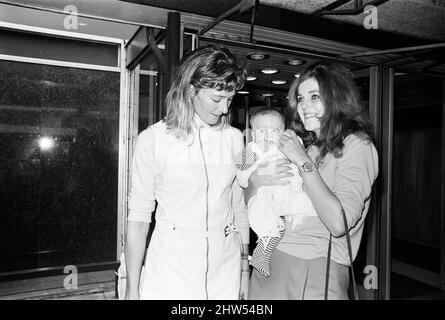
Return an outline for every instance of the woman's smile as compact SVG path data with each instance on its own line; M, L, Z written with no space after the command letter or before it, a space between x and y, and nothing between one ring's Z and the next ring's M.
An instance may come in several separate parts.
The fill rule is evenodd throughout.
M306 130L314 132L318 137L320 130L320 118L325 114L325 109L323 104L320 98L319 87L317 80L313 78L309 78L300 84L298 89L297 104L297 110L301 119Z
M318 118L317 115L317 113L306 113L305 112L304 117L305 120L314 118Z

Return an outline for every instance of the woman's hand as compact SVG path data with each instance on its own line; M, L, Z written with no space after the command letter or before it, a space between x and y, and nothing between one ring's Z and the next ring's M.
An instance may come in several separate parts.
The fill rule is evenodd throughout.
M253 187L258 188L262 186L281 185L285 185L291 182L287 180L281 180L294 175L290 172L291 167L289 166L291 162L287 159L277 159L279 160L269 161L259 164L258 168L251 174L249 178L248 185Z
M287 129L281 136L279 140L279 145L278 149L289 159L295 164L300 165L305 162L311 161L310 157L307 154L303 144L296 134L293 130Z
M239 299L242 300L247 300L248 298L249 289L250 273L247 271L243 271L242 269L241 274L240 290Z
M127 235L125 261L127 278L126 283L126 300L139 300L139 291L143 260L146 249L146 242L148 231L150 227L150 223L135 221L128 221L126 237Z
M244 198L247 205L249 201L256 194L258 190L261 186L284 185L288 184L291 182L285 178L291 177L295 174L289 172L292 168L289 166L291 162L287 159L281 159L283 158L273 161L266 162L259 165L257 169L250 175L248 182L248 187L244 189Z

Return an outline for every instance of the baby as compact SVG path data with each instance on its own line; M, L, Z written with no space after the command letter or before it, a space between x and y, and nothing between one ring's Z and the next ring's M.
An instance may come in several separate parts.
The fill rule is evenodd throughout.
M291 163L293 177L288 178L291 183L283 186L266 186L260 187L256 195L251 198L248 203L248 215L251 228L258 235L258 241L252 257L252 266L265 276L270 277L270 259L273 251L277 246L285 231L285 220L292 224L292 228L301 223L304 218L310 216L317 216L311 201L303 189L303 181L296 166ZM247 144L246 150L238 156L236 161L238 170L238 177L240 184L243 188L247 187L250 174L258 168L259 164L286 157L278 149L278 140L285 128L284 117L279 110L272 108L262 108L253 114L250 121L253 141ZM273 174L275 168L258 169L258 174Z

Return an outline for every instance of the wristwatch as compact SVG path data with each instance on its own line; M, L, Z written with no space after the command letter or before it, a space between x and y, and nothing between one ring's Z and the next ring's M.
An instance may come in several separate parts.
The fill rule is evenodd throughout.
M317 169L317 165L312 161L307 161L302 164L297 166L300 176L304 176L304 175L313 171Z

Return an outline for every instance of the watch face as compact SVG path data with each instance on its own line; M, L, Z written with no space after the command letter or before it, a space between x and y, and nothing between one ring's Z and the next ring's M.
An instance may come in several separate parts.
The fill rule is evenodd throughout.
M312 162L306 162L305 164L304 162L303 169L307 172L309 172L315 169L315 164Z

